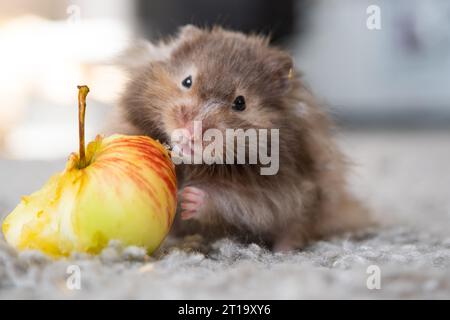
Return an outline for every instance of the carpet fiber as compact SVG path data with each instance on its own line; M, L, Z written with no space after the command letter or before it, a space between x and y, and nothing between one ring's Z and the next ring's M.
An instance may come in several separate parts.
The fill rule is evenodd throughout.
M428 132L378 133L346 132L339 137L340 144L355 164L350 179L350 187L371 209L383 226L378 228L316 243L302 251L288 254L274 254L256 245L243 246L228 239L209 244L197 235L178 241L169 238L154 257L147 256L141 248L133 247L124 248L114 241L98 256L75 255L67 260L53 261L38 252L16 252L0 239L0 299L25 298L127 298L138 299L143 298L234 299L361 298L368 299L391 298L450 298L450 132ZM0 217L4 217L17 203L21 195L29 193L40 187L50 174L63 168L65 161L47 162L27 162L0 160ZM380 271L380 289L368 289L367 282L373 267ZM73 268L80 269L81 289L73 289L73 279L68 272Z

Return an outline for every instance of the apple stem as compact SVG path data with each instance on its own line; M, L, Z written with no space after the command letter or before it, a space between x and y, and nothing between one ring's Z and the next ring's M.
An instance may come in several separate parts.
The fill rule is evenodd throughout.
M79 169L86 167L85 144L85 121L86 101L86 97L89 91L89 87L85 85L81 85L76 87L79 89L78 94L78 107L79 117L78 121L79 125Z

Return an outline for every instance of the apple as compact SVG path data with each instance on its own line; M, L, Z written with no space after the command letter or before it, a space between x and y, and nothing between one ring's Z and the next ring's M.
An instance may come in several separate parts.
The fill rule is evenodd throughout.
M22 201L4 220L2 228L6 241L19 250L36 249L55 257L67 256L74 252L98 253L112 240L119 240L125 245L133 245L145 247L150 254L159 246L170 230L175 215L177 200L177 190L174 166L165 147L158 142L146 136L113 135L105 138L98 136L84 148L84 117L86 105L85 100L89 90L87 86L79 86L79 132L80 148L79 153L72 153L63 172L56 174L39 190L28 196L22 197Z

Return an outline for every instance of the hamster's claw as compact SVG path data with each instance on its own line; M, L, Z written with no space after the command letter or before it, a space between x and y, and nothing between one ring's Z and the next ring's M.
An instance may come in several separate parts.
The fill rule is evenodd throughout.
M181 214L181 219L185 220L197 217L205 202L206 193L202 190L196 187L189 186L184 188L181 194L182 199L181 206L182 211Z

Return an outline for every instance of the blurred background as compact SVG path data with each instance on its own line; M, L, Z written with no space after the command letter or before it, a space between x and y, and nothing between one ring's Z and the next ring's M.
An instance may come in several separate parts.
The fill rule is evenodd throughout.
M450 127L450 2L443 0L400 0L394 1L334 0L313 0L285 1L281 4L259 0L238 1L176 0L92 0L20 0L14 1L0 0L0 157L8 159L49 159L66 157L68 153L77 149L77 84L84 83L92 88L88 98L87 129L88 138L92 138L102 127L123 86L124 76L114 65L114 58L141 36L152 40L174 33L179 26L189 23L205 26L217 23L238 30L271 34L274 43L289 50L295 58L297 68L302 71L307 82L330 109L333 115L343 128L384 130L399 129L440 129ZM381 29L373 30L366 25L369 15L366 10L371 4L380 7Z
M86 124L87 141L101 131L124 87L125 76L116 66L117 56L142 37L153 40L175 33L179 26L189 23L205 26L216 24L242 31L271 34L274 44L283 47L292 54L306 81L342 128L336 132L337 141L352 164L348 177L348 188L370 209L373 216L382 224L394 225L393 229L375 231L368 239L350 236L337 241L323 242L297 255L274 258L253 247L233 249L227 240L204 259L197 252L197 236L185 241L186 254L176 253L142 274L130 252L123 264L116 264L116 256L106 249L105 261L95 259L90 266L83 259L83 288L76 297L90 298L213 297L286 297L340 297L345 286L344 298L417 298L450 297L450 15L450 0L290 0L279 1L251 0L0 0L0 221L17 206L22 196L40 189L52 174L62 171L69 153L78 150L77 105L77 84L87 84L91 89L88 99ZM0 297L69 297L65 283L64 263L51 264L35 255L17 255L5 245L0 231ZM382 290L365 290L366 264L382 265ZM435 237L424 230L442 233L442 237ZM154 259L145 260L146 266L153 266Z

